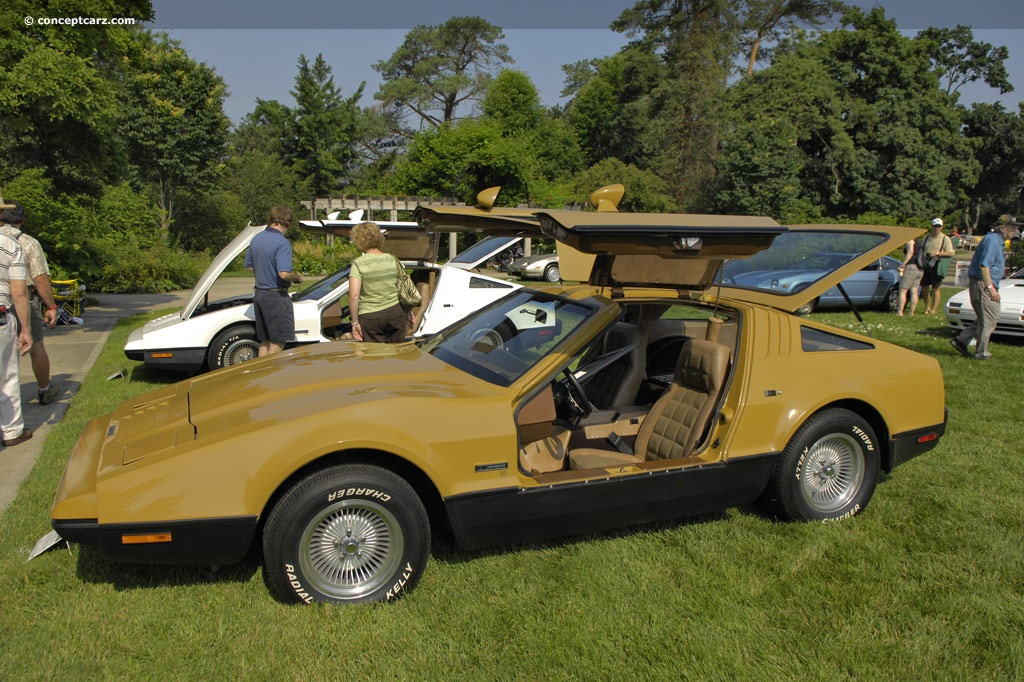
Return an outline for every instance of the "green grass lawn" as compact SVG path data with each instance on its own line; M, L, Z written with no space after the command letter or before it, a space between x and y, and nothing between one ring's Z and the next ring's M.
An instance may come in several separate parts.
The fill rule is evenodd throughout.
M34 541L48 531L48 510L68 454L87 420L108 411L119 401L170 379L129 362L129 381L104 381L126 363L120 348L139 317L119 324L62 422L51 431L37 467L0 520L0 643L0 680L103 679L408 680L991 680L1024 678L1024 431L1021 427L1024 343L998 342L989 363L970 362L953 353L941 318L865 312L873 336L937 357L945 374L950 420L945 438L935 450L900 467L880 483L866 512L843 524L781 524L736 508L715 516L560 541L479 552L464 552L444 540L436 546L419 588L392 605L359 607L287 606L274 601L264 585L258 557L218 570L110 564L77 546L25 562ZM815 314L838 327L860 328L850 312ZM906 400L914 400L914 386L906 386Z

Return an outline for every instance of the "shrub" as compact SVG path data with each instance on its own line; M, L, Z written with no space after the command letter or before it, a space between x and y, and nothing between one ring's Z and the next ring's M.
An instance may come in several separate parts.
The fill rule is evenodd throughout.
M342 243L340 239L333 246L318 242L296 241L293 245L293 267L296 271L306 275L319 276L330 274L342 268L359 255L357 249L350 243L346 241Z
M159 293L193 287L209 262L209 257L204 254L191 254L178 252L162 244L145 251L134 250L130 246L111 254L112 258L102 269L98 279L89 283L91 290L112 293Z

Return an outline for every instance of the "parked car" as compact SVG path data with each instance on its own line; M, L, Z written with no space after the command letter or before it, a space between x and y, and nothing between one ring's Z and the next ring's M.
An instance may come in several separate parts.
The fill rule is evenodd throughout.
M766 256L728 262L723 269L723 283L753 288L799 292L838 267L856 257L857 253L839 253L820 252L803 255L794 252L795 262L779 263L766 263ZM859 308L881 307L894 312L898 306L901 261L888 256L881 256L840 282L849 298L849 303L843 296L839 285L830 288L795 311L799 315L807 315L819 308L843 308L853 304Z
M943 377L934 357L791 314L794 310L919 233L911 228L837 225L784 227L767 218L538 210L536 220L542 235L558 239L563 277L580 285L514 289L425 340L393 345L341 341L307 346L193 378L132 399L87 425L71 454L51 510L52 526L64 539L93 546L118 561L222 565L238 562L256 545L262 552L266 584L282 602L388 602L414 588L428 563L433 523L445 523L462 548L477 549L676 518L756 502L783 520L841 521L865 510L883 473L937 446L946 428ZM801 292L717 286L715 280L725 260L826 242L841 229L851 255ZM517 226L501 216L420 208L415 217L428 231L489 222L497 233Z
M256 339L254 307L251 294L214 301L208 301L209 289L231 261L246 249L254 236L266 227L249 225L216 257L196 285L181 311L158 318L131 332L124 348L127 357L155 368L192 373L234 365L257 357L259 345ZM384 250L401 259L408 269L425 273L423 279L434 283L420 288L425 302L417 312L418 324L414 336L429 335L456 321L468 313L522 285L466 271L466 267L485 261L500 245L492 244L490 249L476 252L474 261L461 260L450 267L435 265L438 234L428 234L414 222L378 222L386 232ZM352 331L347 306L349 265L293 294L296 332L295 346L335 340ZM357 219L301 222L310 231L346 236ZM504 242L517 237L502 237Z
M1000 316L993 333L994 335L1024 337L1024 268L1001 280L999 287L1000 297ZM977 321L977 316L971 304L968 290L964 289L948 299L945 308L945 316L953 333L959 333L968 323Z
M545 281L554 283L560 281L560 275L557 253L548 253L546 254L536 254L520 258L512 262L508 268L509 274L524 279L541 279Z

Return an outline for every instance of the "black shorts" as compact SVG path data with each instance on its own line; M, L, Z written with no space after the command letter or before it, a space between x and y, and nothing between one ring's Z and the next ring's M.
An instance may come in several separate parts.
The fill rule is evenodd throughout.
M936 268L929 268L924 270L921 282L922 286L940 286L944 280L943 276L939 275Z
M283 345L295 339L295 333L294 312L291 300L286 289L254 289L254 307L257 339L261 342L267 341L277 344Z

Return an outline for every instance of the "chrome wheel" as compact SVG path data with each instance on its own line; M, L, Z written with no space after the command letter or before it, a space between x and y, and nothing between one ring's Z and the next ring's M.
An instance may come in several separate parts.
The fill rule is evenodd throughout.
M861 446L852 436L844 433L833 433L822 437L811 445L803 456L803 461L799 471L799 489L804 500L811 509L820 514L832 514L846 507L859 492L864 479L866 469Z
M300 551L300 567L313 588L333 599L346 600L355 599L374 591L393 580L404 550L404 540L398 520L387 508L368 500L351 500L339 502L325 508L306 525L301 538Z
M255 340L242 338L230 343L223 351L221 355L223 359L223 366L232 366L258 357L259 345Z

